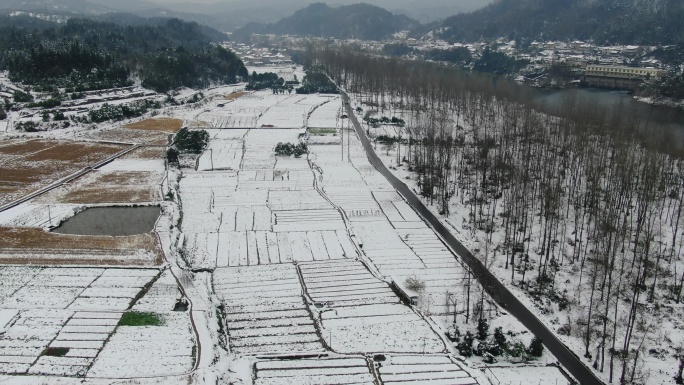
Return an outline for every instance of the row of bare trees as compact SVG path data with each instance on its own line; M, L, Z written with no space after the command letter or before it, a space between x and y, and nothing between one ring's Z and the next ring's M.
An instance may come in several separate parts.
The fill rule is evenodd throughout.
M511 83L422 62L373 57L343 49L310 50L312 63L323 68L335 81L368 106L408 117L400 144L401 158L418 175L421 194L447 216L455 206L468 211L467 227L485 241L482 257L487 264L503 264L510 272L511 281L541 303L553 301L553 307L567 316L567 323L559 330L584 340L584 352L598 370L608 372L609 378L622 384L642 383L645 372L639 370L647 342L654 337L653 318L673 303L681 303L684 278L681 221L684 198L684 163L675 139L648 121L642 121L620 106L608 111L568 93L557 117L544 113L533 103L531 92Z

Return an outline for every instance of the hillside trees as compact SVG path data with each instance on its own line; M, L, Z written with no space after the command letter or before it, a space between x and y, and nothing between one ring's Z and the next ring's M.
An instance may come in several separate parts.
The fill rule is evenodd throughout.
M203 88L215 83L233 83L248 76L242 61L233 53L212 43L205 30L195 23L188 23L176 19L156 20L141 20L139 25L119 25L100 21L74 18L62 25L54 24L48 28L31 32L22 29L0 28L0 69L9 71L10 80L30 86L36 91L54 92L59 88L65 88L68 92L105 89L132 85L135 75L139 75L144 86L163 92L182 87Z
M544 312L561 312L568 322L560 329L584 343L584 353L596 369L607 373L609 380L626 384L638 382L640 362L646 353L645 342L655 337L653 324L664 303L681 303L684 266L682 219L684 158L680 148L652 122L639 120L623 109L601 110L593 103L580 102L569 93L559 117L537 112L528 92L509 83L498 83L489 78L427 63L366 56L346 50L314 50L312 60L360 102L390 115L400 111L409 118L403 130L407 140L399 163L406 163L416 174L420 194L446 216L456 207L471 238L479 239L479 257L488 266L499 265L510 271L510 282L526 292Z

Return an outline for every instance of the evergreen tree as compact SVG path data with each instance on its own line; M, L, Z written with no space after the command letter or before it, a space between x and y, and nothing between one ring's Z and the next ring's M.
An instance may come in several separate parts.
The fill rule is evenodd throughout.
M499 328L495 328L494 337L495 342L502 352L508 352L508 343L506 338L501 327L497 327Z
M462 356L465 357L470 357L473 355L473 351L472 346L474 339L474 337L470 331L468 331L463 338L462 342L460 342L457 346L457 348Z
M487 339L489 330L489 324L486 318L480 318L478 322L477 330L478 332L477 337L478 339L483 341Z
M528 348L527 352L530 356L537 357L541 357L543 353L544 349L543 341L542 339L538 337L534 337L531 342Z

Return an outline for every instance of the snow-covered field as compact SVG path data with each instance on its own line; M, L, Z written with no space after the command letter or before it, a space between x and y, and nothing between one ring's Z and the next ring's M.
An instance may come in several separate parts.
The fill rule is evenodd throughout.
M194 167L167 170L161 160L152 156L125 156L64 186L0 214L0 227L48 228L94 202L68 199L78 192L90 192L99 186L110 192L126 189L150 192L130 195L126 203L161 203L163 215L155 229L166 260L162 268L66 267L2 266L0 272L0 376L0 380L16 383L75 383L65 375L90 383L107 383L108 379L134 379L135 383L338 384L490 384L483 374L458 360L443 331L457 310L462 311L466 291L472 291L471 305L483 304L482 311L501 316L496 321L520 332L521 327L485 299L478 300L480 289L456 257L372 167L352 130L344 129L344 153L340 146L342 123L339 97L327 95L273 95L270 91L252 92L235 99L224 98L242 86L224 86L205 91L208 99L197 105L184 105L164 110L162 115L181 119L192 127L209 127L210 143ZM109 138L145 142L167 138L104 123L88 134L92 138ZM274 149L279 142L296 143L309 140L309 154L300 158L275 156ZM120 319L133 311L151 313L163 321L157 326L119 326ZM406 287L407 277L424 284L417 306L408 306L396 293ZM123 202L114 194L98 196L97 205ZM280 69L286 80L305 76L298 70ZM76 130L61 135L84 134Z
M0 295L0 305L3 309L1 321L4 332L0 334L0 372L4 373L123 378L188 372L192 364L193 356L192 351L193 339L190 332L187 313L169 313L174 307L167 308L163 314L164 326L152 327L117 326L123 314L134 306L140 298L145 298L146 287L159 277L161 271L154 269L51 268L0 266L0 279L3 283ZM172 291L170 299L175 301L179 294ZM180 363L185 363L185 370Z

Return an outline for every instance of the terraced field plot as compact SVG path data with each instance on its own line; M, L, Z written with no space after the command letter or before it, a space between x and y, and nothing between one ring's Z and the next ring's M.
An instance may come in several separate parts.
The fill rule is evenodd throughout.
M308 263L300 263L298 266L301 272L306 289L309 295L316 303L320 303L330 307L376 304L399 303L399 299L391 289L388 284L374 277L361 262L353 260L341 260L339 261L332 261Z
M382 364L379 369L380 377L384 385L420 385L424 384L447 385L477 385L478 383L473 377L451 358L447 356L433 355L435 356L413 355L400 356L395 355L388 357L387 361Z
M39 228L14 228L0 227L0 239L4 240L0 248L0 263L7 264L61 265L107 265L130 266L156 266L161 264L163 258L157 237L152 234L146 234L121 237L68 235L47 232Z
M322 329L321 333L332 350L339 353L358 354L390 352L403 353L439 353L444 352L446 348L443 342L425 320L408 307L398 303L390 304L346 306L335 307L321 312Z
M59 203L78 204L91 204L110 203L114 204L158 202L162 200L159 186L164 176L164 172L143 170L135 171L118 171L112 168L120 166L116 165L92 172L42 196L35 201L47 204ZM139 168L144 168L139 163ZM120 163L128 163L124 161Z
M124 128L148 131L159 131L169 133L175 133L179 131L183 126L183 121L179 119L165 118L154 118L152 119L147 119L134 123L129 124L124 126Z
M8 140L0 144L0 204L8 203L49 184L68 176L88 166L96 163L126 149L127 145L105 144L86 142L81 142L46 140Z
M116 128L91 132L84 135L85 138L93 140L133 143L137 143L158 146L167 145L169 141L169 133L153 130L145 130L122 128Z
M419 297L418 306L433 315L442 316L445 322L449 322L449 313L453 314L455 308L459 311L465 309L466 293L469 284L468 271L438 237L370 164L355 133L351 132L351 163L342 164L337 156L331 153L329 146L309 146L313 153L314 165L322 170L323 176L321 184L328 198L343 210L351 223L352 230L359 241L363 243L363 253L386 279L403 284L408 277L417 278L425 283L425 288ZM488 301L484 301L485 312L496 311L496 306Z
M121 378L137 378L141 377L177 375L188 373L192 371L195 354L193 350L195 343L188 312L174 312L168 311L155 313L162 321L161 325L151 326L119 326L98 355L88 373L88 377Z
M324 350L322 344L303 298L302 290L295 265L287 264L233 268L219 268L214 272L213 283L215 292L225 307L225 315L231 352L242 354L253 354L271 352L287 353L292 352L318 352Z
M308 231L343 230L347 229L340 214L337 210L330 209L328 210L296 210L274 211L274 219L273 232L279 232Z
M371 373L365 359L351 357L349 358L309 359L286 361L263 361L255 363L256 378L255 385L289 385L293 384L304 385L324 384L331 385L368 385L375 384L375 378Z
M38 375L85 376L97 359L103 359L101 354L109 342L117 340L119 319L131 307L136 299L144 294L145 288L161 273L154 269L51 268L17 267L0 267L0 278L4 283L0 292L0 305L5 316L2 327L4 331L0 336L0 373L25 373ZM148 340L162 340L158 334L146 340L135 334L125 336L126 347L123 355L135 353L136 342L148 347L146 353L150 357L163 353L171 345L147 344ZM122 368L118 362L109 362L107 367L120 377ZM166 329L162 335L172 336L178 333ZM186 360L192 362L192 354L186 354ZM177 330L179 325L168 325Z

